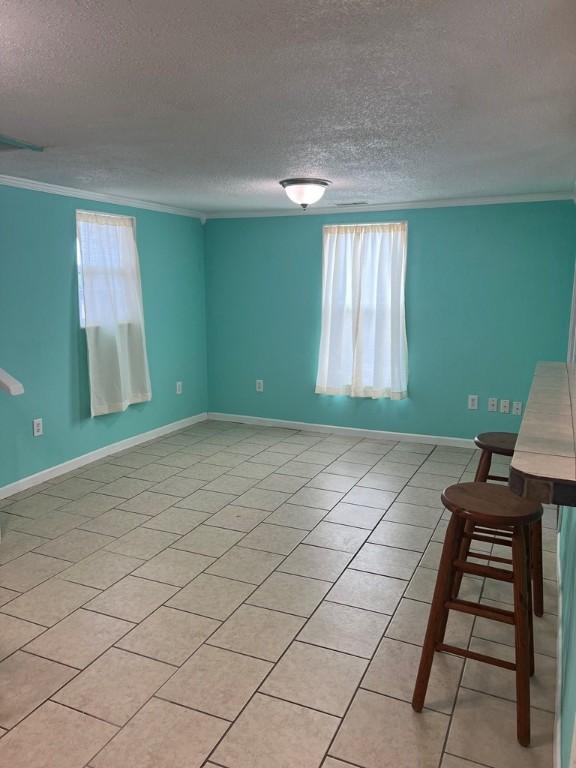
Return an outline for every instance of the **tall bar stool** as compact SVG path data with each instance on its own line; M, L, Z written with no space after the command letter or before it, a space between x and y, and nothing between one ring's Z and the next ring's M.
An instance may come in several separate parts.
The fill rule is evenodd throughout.
M443 491L442 500L446 508L452 512L444 544L412 701L413 710L420 712L423 708L435 651L443 651L515 671L517 702L517 739L524 747L530 744L530 692L529 679L534 670L534 653L532 625L529 533L531 525L542 518L541 504L514 495L507 488L485 483L472 482L453 485ZM444 643L446 627L450 609L513 625L515 629L515 663L510 662ZM456 575L465 573L485 577L514 584L514 607L512 611L500 609L454 597L454 582ZM500 530L508 528L511 534L512 570L507 570L488 564L477 564L461 558L461 547L468 523L474 525L475 534L500 544ZM490 562L491 555L485 555L485 559Z
M480 433L474 438L474 442L481 451L480 459L475 477L475 482L485 482L492 480L507 482L509 477L491 474L491 466L493 455L513 456L517 439L517 433L501 432ZM541 617L544 611L543 588L542 539L542 522L539 520L531 526L531 574L533 582L533 592L534 612L536 616ZM510 546L511 533L503 530L502 534L506 541L503 545ZM470 543L467 538L463 544L464 548ZM466 559L468 549L462 553ZM508 559L504 559L500 562L512 562ZM460 583L457 579L457 589Z

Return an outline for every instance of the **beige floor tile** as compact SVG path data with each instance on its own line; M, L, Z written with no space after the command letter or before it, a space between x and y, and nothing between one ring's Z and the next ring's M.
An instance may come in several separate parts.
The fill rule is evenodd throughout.
M173 505L178 499L171 495L158 492L145 491L129 499L124 500L119 505L122 509L143 515L152 516L156 515Z
M397 495L396 492L382 490L365 487L355 487L343 497L344 503L356 504L361 506L370 507L384 511L387 510L394 501Z
M227 474L242 477L258 479L262 479L276 471L280 471L281 470L276 470L274 466L265 464L259 464L255 462L246 461L231 468L221 468L223 469L227 469ZM285 474L297 474L293 472L289 472Z
M46 543L35 550L39 554L63 559L74 562L77 562L89 556L113 541L112 537L88 531L75 529L58 538Z
M37 518L47 513L63 507L66 503L65 499L59 498L41 493L36 493L26 498L20 499L10 505L9 510L10 514L17 515L29 518Z
M174 549L179 549L197 553L212 557L219 557L240 541L243 537L244 533L237 531L208 526L206 525L200 525L191 532L180 539L172 545Z
M326 595L331 586L329 583L318 580L280 572L276 572L271 574L265 582L248 598L247 602L254 605L306 617L310 616Z
M420 562L420 566L424 568L429 568L438 571L442 553L443 545L441 542L430 541Z
M129 621L140 622L178 591L177 587L131 576L126 576L85 605L85 608Z
M411 578L420 559L420 554L412 551L379 545L366 543L351 562L350 568L390 577L407 580Z
M229 505L215 514L205 524L221 528L244 532L249 532L270 515L269 511L250 509L233 505Z
M238 496L250 489L259 481L255 478L243 478L238 476L225 474L227 475L221 475L204 486L203 490L211 492L216 492Z
M143 564L143 560L124 556L104 551L100 551L58 574L59 578L100 589L106 589Z
M425 506L431 508L437 508L442 510L442 506L441 496L439 491L415 487L408 485L401 492L397 498L397 502Z
M295 703L338 716L343 716L349 703L352 698L366 668L367 664L365 660L324 648L299 642L293 642L261 687L261 692Z
M194 709L226 719L233 720L237 716L273 666L269 662L204 644L160 690L158 696Z
M394 522L434 529L442 517L442 509L423 506L415 504L396 502L388 510L384 519L389 522Z
M128 474L128 477L141 479L157 483L167 479L179 472L179 468L153 462L141 468L135 469Z
M269 661L277 661L302 627L305 620L298 617L275 611L247 605L243 605L210 637L209 644L246 654Z
M202 512L213 514L219 511L230 504L234 503L238 496L228 493L222 493L201 489L182 499L177 502L177 506Z
M46 543L46 540L40 537L12 530L5 530L2 534L2 546L0 549L0 565L3 565L32 550Z
M25 650L48 659L80 669L84 668L105 651L130 630L134 625L128 622L82 609L78 609L39 637L28 643Z
M136 576L181 587L186 585L197 575L203 571L214 562L213 558L176 549L168 548L146 562L132 574Z
M354 462L337 460L325 468L325 473L338 474L359 479L372 469L372 464L361 464Z
M450 719L442 714L426 710L421 713L414 713L410 704L370 692L361 690L357 694L330 749L330 754L345 761L353 762L364 768L437 768L440 760L444 741Z
M76 477L72 477L61 482L55 483L44 489L44 493L70 500L76 500L89 493L98 491L102 487L102 483Z
M330 490L324 490L312 487L305 487L295 493L291 498L291 502L298 505L321 509L328 511L332 509L343 497L343 493Z
M311 479L324 470L325 468L324 464L318 464L298 461L298 456L296 460L292 460L281 466L275 469L275 473Z
M305 539L305 544L351 553L354 553L358 551L370 533L365 529L325 522L321 522Z
M342 493L346 493L356 484L357 478L353 477L349 477L342 475L321 472L313 478L307 482L307 487Z
M77 674L77 671L61 664L17 650L14 654L0 662L0 689L4 692L0 699L0 726L8 729L13 727Z
M419 552L424 552L432 534L430 529L414 526L391 522L387 522L384 518L378 525L368 540L372 543L412 550Z
M131 473L131 469L117 465L112 464L105 462L95 462L77 470L77 476L86 479L102 483L108 483Z
M487 580L483 592L483 598L502 603L506 603L509 607L513 605L513 594L512 585L508 583L491 580ZM543 581L544 601L544 608L546 613L558 614L558 584L545 578Z
M309 531L313 529L326 515L326 511L286 503L280 507L265 520L270 524L283 525Z
M367 572L347 569L332 588L327 597L329 601L343 604L391 615L397 607L408 582L395 578L391 578Z
M366 658L370 658L375 650L385 630L389 620L388 616L356 608L328 602L324 602L310 619L298 637L301 641Z
M219 622L183 611L165 607L161 607L129 633L116 643L117 647L177 666L181 665L219 626Z
M97 589L55 578L36 587L2 607L2 612L49 627L55 624L69 614L99 594Z
M406 478L374 472L369 472L357 482L358 487L365 487L388 491L400 492L409 480Z
M245 457L241 455L230 453L224 450L225 451L218 451L215 453L210 453L207 462L218 466L231 467L237 466L238 464L242 463Z
M154 457L151 455L143 453L138 450L129 450L120 452L111 456L107 457L107 462L127 467L136 468L144 466L154 461Z
M205 521L210 518L209 514L178 507L172 507L155 516L148 518L142 527L180 534L187 534Z
M437 571L426 568L417 567L405 592L405 597L427 603L431 604L437 577ZM464 576L461 585L459 595L462 599L468 600L474 602L478 602L482 588L483 580L481 579Z
M418 668L420 661L421 649L417 646L385 637L383 638L362 682L362 687L393 698L411 702ZM425 704L426 708L447 714L452 713L464 660L455 656L438 653L434 658Z
M536 652L551 657L555 657L557 653L558 616L546 613L541 617L534 617L534 642ZM473 636L486 640L507 645L514 646L515 642L514 635L514 628L510 625L481 618L477 618L474 627ZM487 604L510 611L510 606L502 603L482 600Z
M516 707L514 703L502 699L461 688L457 701L446 747L449 753L495 768L549 768L553 763L553 738L554 716L550 713L535 709L531 709L531 745L528 749L519 745L516 738ZM470 734L474 734L474 738L470 738Z
M279 571L335 582L352 558L350 553L301 544L294 551L278 568Z
M205 481L206 483L219 477L227 472L227 468L214 465L199 463L195 463L199 460L202 461L202 457L193 458L189 458L187 466L179 473L180 476ZM171 458L173 459L181 454L173 454Z
M439 768L478 768L478 764L467 761L457 757L451 756L453 755L444 754L442 762Z
M237 544L221 557L207 569L206 573L258 585L262 583L267 577L283 560L283 556L261 551L243 548Z
M457 483L465 468L465 466L459 463L443 461L436 461L429 459L421 465L422 472L429 474L434 474L453 477L453 483ZM496 469L496 464L495 462L493 469Z
M217 620L224 620L256 589L253 585L205 574L200 574L189 584L181 590L166 605Z
M407 480L414 475L418 468L417 466L403 463L396 461L391 461L384 457L384 459L380 461L372 468L372 472L376 474L381 474L389 476L400 477Z
M54 696L53 700L116 725L124 725L136 712L175 671L172 666L128 652L112 648L94 662Z
M284 768L291 765L300 768L318 768L340 721L331 716L293 704L257 694L237 720L216 750L213 756L215 762L231 768Z
M422 645L429 617L430 607L429 603L424 603L403 598L400 603L386 631L386 636L417 645ZM456 613L452 611L449 616L446 635L446 643L466 648L471 634L474 617L463 613Z
M329 514L324 518L324 522L341 524L358 528L362 528L368 530L373 530L383 516L384 511L379 509L341 502L335 506ZM336 474L332 477L338 477Z
M301 488L308 482L307 478L301 478L288 475L283 475L274 473L259 482L256 487L260 489L290 493L294 493Z
M147 560L153 557L177 540L180 537L176 534L139 527L127 533L106 547L107 551L128 556Z
M19 593L13 590L6 589L0 586L0 606L5 604L18 597Z
M90 764L96 768L199 768L225 732L228 726L224 721L174 704L156 699L151 699L142 709Z
M306 536L306 532L299 529L261 523L243 538L241 545L243 547L286 555L290 554L295 548Z
M509 670L499 668L477 661L467 660L462 682L462 686L478 691L514 701L516 700L515 680L515 673ZM556 663L554 658L540 654L535 654L535 673L531 679L531 706L551 712L555 712L556 700ZM515 658L514 648L510 646L494 643L473 637L469 648L476 652L513 662Z
M101 534L114 537L120 537L132 530L138 527L149 520L148 516L138 514L121 509L112 509L99 516L92 518L82 525L82 530L90 531Z
M394 462L396 461L401 463L413 465L417 467L424 463L428 455L403 449L399 450L394 448L386 454L386 460Z
M252 489L239 496L234 503L239 506L256 509L260 509L270 512L274 511L290 498L290 494L277 491L273 491L255 488Z
M42 627L18 618L3 614L0 614L0 660L4 659L16 650L20 648L44 631Z
M55 539L86 522L88 518L78 515L55 510L35 519L18 518L18 522L11 522L11 528L26 533L36 536L40 536L46 539Z
M145 480L133 478L122 477L106 485L102 485L99 489L99 493L116 496L127 499L130 499L150 489L153 483Z
M117 728L94 718L48 701L29 717L0 740L0 764L14 768L82 768L106 743L116 733Z
M437 491L441 491L455 482L455 477L444 475L432 474L422 471L418 471L410 480L408 484L411 486Z

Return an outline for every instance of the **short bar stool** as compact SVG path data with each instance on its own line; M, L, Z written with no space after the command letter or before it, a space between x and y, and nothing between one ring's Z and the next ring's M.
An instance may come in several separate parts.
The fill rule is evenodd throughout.
M444 544L412 701L413 708L419 713L423 708L435 651L443 651L515 671L517 702L517 738L521 745L528 746L530 742L530 694L529 679L534 670L534 653L532 625L529 533L531 525L542 518L542 509L539 503L517 497L506 488L490 484L473 482L453 485L443 491L442 500L446 508L452 513ZM515 663L510 662L444 643L446 627L450 609L513 625L515 629ZM455 576L462 573L480 576L514 584L514 610L505 610L453 597ZM489 564L477 564L461 558L461 546L469 523L486 539L492 537L493 542L499 543L501 529L507 529L511 532L512 572ZM484 558L490 562L491 556L487 554Z
M507 482L509 477L490 474L492 459L493 455L513 456L517 439L517 433L501 432L490 432L477 435L474 439L475 444L481 449L481 455L475 477L475 482L485 482L492 480ZM534 610L536 616L541 617L544 611L543 588L542 541L542 523L539 519L531 528L531 552ZM508 540L505 545L509 546L509 537L505 536Z

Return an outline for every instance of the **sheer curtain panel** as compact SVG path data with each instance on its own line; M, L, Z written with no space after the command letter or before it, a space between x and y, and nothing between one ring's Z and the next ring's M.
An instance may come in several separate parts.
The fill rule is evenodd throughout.
M322 324L316 393L357 397L402 399L407 397L407 348L404 292L407 245L407 225L405 221L381 224L325 226L323 232L323 269Z
M146 349L141 285L134 219L129 217L77 211L77 248L80 321L86 332L92 417L124 410L131 404L151 400L151 388Z

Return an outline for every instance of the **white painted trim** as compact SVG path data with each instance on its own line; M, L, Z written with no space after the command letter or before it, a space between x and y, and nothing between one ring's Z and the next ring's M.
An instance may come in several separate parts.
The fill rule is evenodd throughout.
M207 413L203 412L195 415L134 436L108 445L55 466L51 467L7 485L0 487L0 499L4 498L56 477L77 469L92 462L116 453L185 428L207 419Z
M437 444L455 447L475 448L473 440L464 438L403 433L371 429L347 427L277 419L216 412L209 412L206 417L210 420L237 422L241 423L275 427L285 427L293 429L319 432L340 433L352 436L393 439L400 442L413 441L428 444Z
M305 212L294 206L288 209L269 210L206 212L206 219L227 219L294 216L335 215L346 215L359 212L379 212L452 207L495 205L544 202L570 200L576 202L574 195L566 192L552 192L554 193L506 195L488 197L436 199L420 201L357 205L310 208Z
M4 175L0 175L0 185L13 187L51 194L101 202L117 205L200 219L205 221L205 216L203 212L163 204L110 194L94 192L27 179Z

